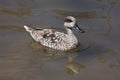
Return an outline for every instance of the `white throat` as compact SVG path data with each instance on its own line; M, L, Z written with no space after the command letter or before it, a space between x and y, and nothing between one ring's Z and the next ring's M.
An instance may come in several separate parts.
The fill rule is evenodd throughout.
M68 36L69 35L71 34L74 35L73 31L71 29L67 28L65 28L67 32Z
M66 28L67 34L69 39L68 42L71 43L72 46L74 43L74 45L78 44L78 41L72 30L68 28Z

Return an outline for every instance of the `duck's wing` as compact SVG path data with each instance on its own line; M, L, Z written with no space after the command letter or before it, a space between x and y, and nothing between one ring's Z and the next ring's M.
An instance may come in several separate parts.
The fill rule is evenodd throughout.
M54 49L63 49L67 42L67 35L61 32L56 31L51 29L45 29L44 31L43 29L44 33L41 39L39 40L42 45L53 48Z
M50 31L45 31L43 37L45 39L51 42L52 43L57 43L62 41L67 37L66 34L65 34L61 32L60 32L50 29Z
M47 43L51 43L51 44L55 43L59 43L64 41L66 38L66 34L55 30L53 29L48 29L36 28L32 28L25 25L24 26L25 30L30 33L33 38L34 39L38 42L44 43L43 42L43 41Z
M29 32L35 41L39 42L43 45L54 49L59 49L63 50L63 47L64 49L67 43L69 44L67 38L68 37L67 34L60 32L57 31L52 29L48 29L36 28L31 28L27 26L24 26L27 32L28 31Z

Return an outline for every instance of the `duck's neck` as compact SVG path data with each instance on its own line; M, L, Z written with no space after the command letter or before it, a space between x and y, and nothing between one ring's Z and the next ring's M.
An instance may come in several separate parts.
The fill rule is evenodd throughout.
M69 40L68 41L72 44L70 45L77 44L78 44L78 41L76 37L72 31L71 29L67 28L66 27L67 34L69 38Z
M70 35L74 35L73 31L71 29L67 28L66 27L67 34Z

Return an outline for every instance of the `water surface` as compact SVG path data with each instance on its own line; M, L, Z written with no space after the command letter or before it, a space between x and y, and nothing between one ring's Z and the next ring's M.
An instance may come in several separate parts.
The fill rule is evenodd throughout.
M50 0L52 1L44 0L0 0L0 80L89 80L119 80L120 68L120 47L119 43L120 39L120 32L119 34L120 26L120 1L118 0L73 0ZM68 54L72 53L70 58L68 55L62 56L60 55L55 58L54 53L64 54L65 52L54 52L45 51L41 46L34 42L30 35L24 30L23 25L28 25L32 27L52 28L56 29L60 31L64 31L63 23L64 17L69 15L73 15L72 16L76 17L78 23L81 28L85 30L85 34L82 34L75 31L74 32L81 43L81 46L76 50L71 52L67 52Z

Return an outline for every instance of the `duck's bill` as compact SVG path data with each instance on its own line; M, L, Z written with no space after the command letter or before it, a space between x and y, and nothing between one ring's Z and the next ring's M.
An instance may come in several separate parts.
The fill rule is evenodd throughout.
M79 32L84 33L84 30L83 30L79 27L77 23L75 25L75 29L79 30Z

